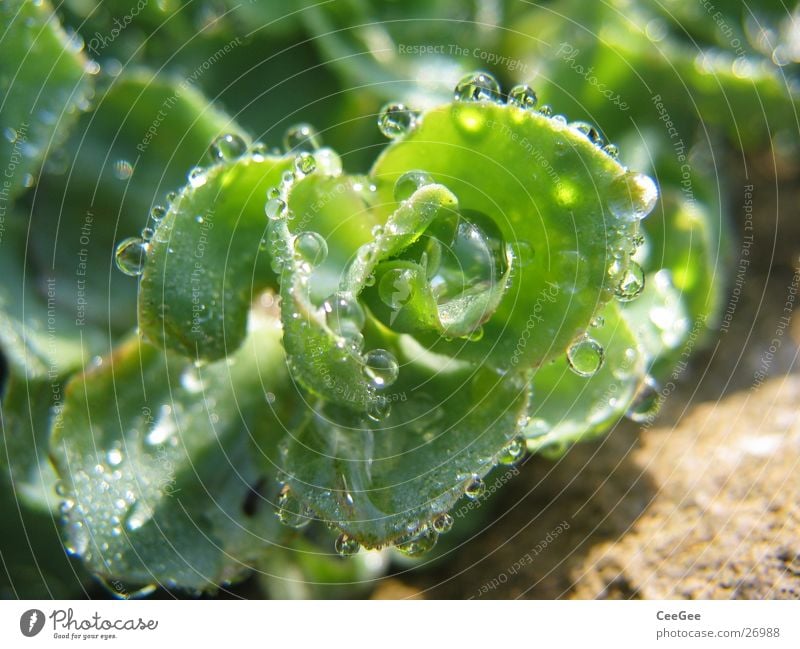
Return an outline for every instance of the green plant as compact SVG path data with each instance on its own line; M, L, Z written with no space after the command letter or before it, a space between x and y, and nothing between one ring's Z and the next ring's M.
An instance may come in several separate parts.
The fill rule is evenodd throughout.
M590 120L566 121L523 83L504 92L489 73L467 73L449 98L436 86L419 110L407 107L419 86L397 85L399 97L379 110L377 127L390 141L359 174L305 122L287 128L280 149L261 144L251 116L243 126L207 100L191 73L182 79L148 71L161 60L207 61L241 48L237 21L211 32L191 55L146 38L136 63L109 75L65 34L46 3L10 2L2 8L16 57L2 71L19 79L2 105L3 159L20 158L5 193L4 274L1 345L9 370L2 398L9 503L22 502L28 522L54 536L53 513L57 512L65 546L90 573L130 589L155 583L197 591L238 580L251 565L275 565L288 548L301 548L303 570L337 576L342 568L313 557L318 545L295 531L319 520L336 530L337 553L392 546L409 557L424 555L454 523L449 512L461 498L481 499L486 475L497 465L517 464L530 452L558 457L571 443L604 433L623 416L648 422L665 396L659 387L679 375L676 365L718 318L721 289L717 274L726 248L714 186L700 166L689 167L696 196L682 191L685 171L662 136L616 148L602 133L629 134L624 115L576 74L536 87L539 94L579 115L589 106L603 131ZM541 23L572 48L570 66L621 56L669 92L678 92L640 26L654 16L643 3L639 22L622 21L607 7L591 18L620 36L585 47L569 25ZM345 10L311 8L301 16L308 29L320 31L322 48L343 56L353 44L329 32L338 21L353 19ZM28 235L53 212L64 218L64 232L105 252L104 267L56 244L58 234ZM782 128L795 104L768 73L754 78ZM184 14L164 23L166 9L148 8L140 19L145 34L164 28L177 38L192 32ZM667 43L704 103L719 99L676 40ZM392 79L411 69L374 62L341 71L364 79ZM67 21L103 31L103 17L70 5ZM647 131L665 120L644 102L630 104ZM615 67L618 92L635 96L636 75ZM258 4L234 14L242 24L269 20ZM743 102L751 89L731 74L722 87ZM119 57L131 50L125 33L102 47ZM53 556L53 570L69 581L74 565ZM543 16L533 10L510 15L521 27ZM675 111L687 138L698 117ZM506 35L507 59L528 45ZM55 278L38 295L29 278ZM627 156L642 163L645 175L625 168ZM732 132L724 116L709 112L709 120ZM368 100L386 102L383 85Z

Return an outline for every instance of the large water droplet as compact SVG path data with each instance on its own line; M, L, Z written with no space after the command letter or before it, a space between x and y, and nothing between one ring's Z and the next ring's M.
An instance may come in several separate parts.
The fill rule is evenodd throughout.
M518 436L511 439L501 451L497 459L500 464L507 465L513 465L518 463L525 457L527 450L527 442L523 436Z
M622 302L629 302L637 298L643 291L645 284L645 279L644 272L639 264L632 260L626 269L622 271L622 275L615 287L615 297Z
M501 100L499 85L495 78L487 73L481 72L477 72L463 76L454 89L454 98L458 101L481 101L500 102Z
M293 241L293 245L295 253L303 262L308 264L312 268L316 267L323 263L327 257L328 251L328 247L325 238L317 232L307 231L297 235Z
M223 134L215 139L211 144L209 148L209 157L214 161L231 161L243 155L247 150L247 146L244 140L239 135L233 134Z
M323 303L323 307L327 326L335 333L347 338L359 335L365 324L366 317L363 309L355 297L347 293L339 292L328 297Z
M418 557L424 555L435 547L438 539L438 532L432 527L424 524L419 530L411 535L398 539L395 544L395 549L406 556L411 557Z
M368 352L363 357L365 375L373 387L377 389L383 389L393 384L396 380L399 374L399 365L394 355L389 351L382 349L376 349Z
M265 205L265 215L271 220L278 220L284 217L287 211L287 203L281 198L275 198L270 198Z
M314 152L322 146L322 141L320 136L314 127L306 123L301 123L288 128L284 135L283 141L284 147L287 152L294 151Z
M388 138L395 139L403 136L409 133L416 127L419 113L409 108L401 103L388 103L381 110L378 119L378 126L381 133Z
M658 198L658 191L656 185L650 177L640 173L626 172L613 180L609 187L608 194L608 208L614 216L626 222L636 222L646 217L653 209Z
M434 183L433 177L425 171L419 170L413 170L405 173L398 178L394 187L394 197L397 202L401 202L411 197L420 188Z
M357 540L345 533L341 533L336 539L334 545L336 551L340 556L347 557L355 555L360 550L360 545Z
M116 247L115 256L115 262L118 269L124 273L131 276L138 276L142 274L146 261L149 244L143 239L139 237L129 237L120 242Z
M453 517L447 513L442 513L435 517L432 522L432 526L437 533L442 534L449 532L452 528L454 523Z
M578 375L584 377L592 377L601 367L604 360L604 350L602 346L599 342L588 336L584 337L574 342L567 350L567 358L570 368Z
M151 208L150 215L151 219L157 223L161 221L167 213L167 210L164 206L156 205Z
M647 376L643 384L640 388L635 397L625 416L637 423L644 423L653 419L660 409L661 401L660 393L658 384L652 377Z
M535 108L538 102L538 98L534 90L529 86L524 84L515 86L509 91L508 98L508 103L525 110L530 110Z
M577 121L570 123L570 127L585 136L595 145L602 146L603 141L598 130L590 123L582 121Z
M485 494L486 490L485 482L477 475L473 475L465 486L465 496L472 500L478 500Z
M302 152L295 158L294 165L296 173L306 175L313 173L317 165L316 160L313 154L306 152Z
M288 486L282 489L278 499L278 503L277 515L282 524L297 529L304 527L310 523L311 519L308 511L299 498L298 499Z

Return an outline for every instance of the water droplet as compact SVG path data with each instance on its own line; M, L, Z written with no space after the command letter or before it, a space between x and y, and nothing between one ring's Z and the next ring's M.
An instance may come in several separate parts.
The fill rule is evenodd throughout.
M366 414L372 421L377 422L385 420L391 414L391 402L384 397L379 396L370 400L367 406Z
M534 91L529 85L515 85L508 93L508 103L525 110L530 110L535 108L539 99Z
M507 465L514 465L523 459L527 451L527 443L525 438L521 436L516 436L507 443L498 456L497 460L500 464Z
M571 128L586 136L589 141L596 145L601 146L603 141L598 130L590 123L582 121L575 121L570 124Z
M560 114L556 114L551 116L552 121L557 124L566 126L565 125L567 124L567 120L565 116Z
M465 487L465 496L472 500L478 500L485 494L486 490L485 482L477 475L473 475Z
M278 506L277 515L281 523L287 526L297 529L304 527L310 523L311 518L307 509L300 500L287 485L281 491L278 500Z
M141 236L144 241L150 241L153 237L155 230L151 227L146 227L141 230Z
M605 325L605 320L603 316L601 315L596 315L591 321L590 325L595 328L601 328Z
M190 171L188 175L188 179L190 184L193 188L198 188L206 184L207 180L206 170L200 167L195 167Z
M363 309L355 297L347 293L339 292L328 297L323 303L327 327L335 333L347 338L359 335L365 324L366 317Z
M626 172L613 180L609 187L608 194L608 208L614 216L626 222L636 222L646 217L653 210L658 198L658 191L654 182L650 177L640 173Z
M328 251L327 243L324 237L317 232L308 231L298 234L294 239L293 244L294 252L303 262L308 264L312 268L316 267L323 263L327 257Z
M284 217L287 211L287 204L282 198L270 198L265 205L265 215L271 220L278 220Z
M481 101L500 102L501 100L499 85L495 78L488 73L480 72L465 75L457 84L454 90L454 98L458 101Z
M395 542L395 549L404 555L410 557L419 557L431 551L436 544L438 539L438 532L432 527L424 524L419 530L408 536L402 537Z
M347 557L355 555L360 550L360 545L357 540L345 533L341 533L337 538L334 544L335 550L340 556Z
M435 531L440 534L444 534L448 532L452 529L454 522L453 517L447 513L443 513L433 518L432 525Z
M313 173L315 170L317 165L316 160L313 154L306 152L302 152L295 158L294 163L295 170L298 174L307 175Z
M115 162L113 166L113 172L116 178L120 180L128 180L132 176L134 169L130 162L121 158Z
M364 373L374 388L379 389L385 388L393 384L396 380L399 374L399 365L394 355L389 351L382 349L376 349L368 352L363 356L364 368Z
M342 165L341 158L331 148L324 148L314 152L316 163L320 173L329 176L337 176L341 174L342 170Z
M604 360L604 350L602 346L599 342L588 336L585 336L574 343L567 349L567 358L570 368L578 375L584 377L592 377L601 367Z
M660 393L658 384L652 377L648 375L636 395L625 416L636 423L644 423L653 419L660 409L661 403Z
M157 223L161 221L167 213L167 209L160 205L154 205L150 212L151 219Z
M545 105L540 106L538 110L538 112L544 116L548 117L552 116L553 112L553 110L551 106L547 104L543 104Z
M643 291L645 284L645 279L644 272L639 264L632 260L628 266L622 273L622 275L615 287L615 297L622 302L629 302L637 298Z
M398 311L411 299L413 291L413 273L408 269L395 268L384 273L378 286L379 296L384 303L396 312ZM396 313L392 317L396 317Z
M314 152L322 146L321 137L312 125L305 123L301 123L288 128L284 135L283 144L286 152L298 151Z
M138 276L142 274L145 265L147 252L149 248L149 244L140 237L130 237L122 241L117 245L115 253L115 262L118 269L124 273L131 276Z
M230 161L240 157L247 151L247 145L243 138L235 134L225 134L216 138L211 144L209 148L209 157L214 161Z
M409 108L401 103L388 103L381 110L378 119L378 126L381 133L386 137L390 139L395 139L407 134L416 127L419 113Z
M434 183L432 176L425 171L417 170L413 170L405 173L398 178L394 187L394 197L397 202L401 202L409 198L420 188Z
M603 150L607 155L616 160L619 156L619 149L617 145L611 143L604 146Z

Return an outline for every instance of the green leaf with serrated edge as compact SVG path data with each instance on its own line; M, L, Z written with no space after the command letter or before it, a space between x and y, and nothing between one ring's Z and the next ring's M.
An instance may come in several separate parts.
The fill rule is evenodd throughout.
M324 521L333 524L367 548L383 546L430 529L431 519L451 509L475 480L483 477L497 462L497 455L518 431L519 419L529 404L526 376L516 372L501 376L485 368L476 368L436 356L425 358L425 352L414 345L407 348L398 380L383 396L392 409L379 423L337 406L320 404L315 411L307 411L287 442L281 464L291 490Z
M0 198L4 203L34 183L47 152L58 149L66 133L74 123L79 111L87 108L92 95L92 79L88 60L81 52L77 41L65 33L49 1L31 2L27 0L6 0L0 7L0 46L3 52L0 64L0 156L5 168L0 187Z
M72 380L68 386L64 408L54 428L50 451L66 492L64 530L66 547L81 557L88 570L102 577L139 585L154 583L204 591L238 577L276 541L281 528L271 507L260 501L255 513L243 505L253 489L277 490L270 463L256 468L247 437L258 434L265 455L275 458L274 445L282 431L270 402L280 402L286 378L279 327L274 315L254 311L251 317L251 334L238 352L225 361L198 367L175 355L166 354L135 339L125 343L99 367Z
M568 444L604 432L625 414L646 376L647 357L631 327L621 313L620 304L608 303L596 321L599 326L592 326L588 332L603 348L604 362L595 374L589 377L578 376L570 367L565 356L537 369L532 382L534 396L530 421L524 430L531 452L547 451L551 453L564 450ZM531 333L531 338L537 335L535 327Z
M371 174L378 186L379 205L393 205L393 185L400 175L410 169L422 169L456 194L461 209L479 213L494 224L502 241L495 242L508 256L511 277L496 312L483 326L484 336L479 340L450 342L421 331L414 335L436 351L464 358L486 360L502 368L514 351L527 322L535 296L554 284L560 289L556 298L542 309L543 326L539 336L525 347L520 367L532 367L563 353L569 342L584 331L593 313L612 297L612 282L607 273L614 252L634 235L638 226L615 217L607 208L612 182L624 173L624 169L580 132L543 115L511 106L471 102L458 102L424 113L421 125L406 137L389 145L374 165Z
M188 357L205 360L219 359L238 348L245 336L248 312L254 295L267 287L276 287L276 277L270 267L269 255L261 249L267 225L264 209L266 190L278 184L282 173L292 167L293 158L247 154L232 162L223 161L202 171L202 182L196 178L182 189L157 227L151 240L139 286L139 328L145 336L159 345Z
M452 211L456 204L456 198L444 187L432 185L419 189L391 215L380 233L354 250L353 244L372 220L363 201L354 218L361 222L355 234L348 220L331 233L332 216L347 206L341 203L349 197L359 199L351 181L341 178L322 179L310 175L295 184L288 194L288 219L277 220L271 226L270 238L281 248L274 251L282 268L280 286L285 349L293 377L307 389L319 395L362 410L375 400L375 392L366 375L362 354L363 328L366 318L357 296L380 260L396 254L416 241L427 226L444 211ZM297 253L294 236L309 236L316 224L323 226L328 236L336 246L339 258L333 260L333 269L324 267L318 271L339 274L339 297L318 307L311 299L311 292L316 280L306 259ZM343 187L338 204L325 206L316 212L316 218L299 220L303 227L292 223L309 208L315 196L323 195L336 185ZM337 316L341 305L359 313L353 322L340 320ZM375 329L367 342L388 346L387 338ZM340 242L341 233L350 234L350 243ZM292 236L290 226L299 234Z

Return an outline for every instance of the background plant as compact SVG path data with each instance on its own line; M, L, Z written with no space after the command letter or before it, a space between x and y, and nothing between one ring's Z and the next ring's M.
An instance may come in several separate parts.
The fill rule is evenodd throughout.
M495 3L488 9L424 2L396 8L344 1L325 8L308 5L287 17L262 3L143 4L65 2L55 15L48 3L8 2L3 5L2 118L4 295L2 300L4 509L16 523L3 548L9 595L69 595L89 572L128 596L154 584L200 592L236 581L254 567L274 576L285 557L312 581L359 581L384 565L324 556L331 542L317 520L338 529L337 551L393 545L412 557L430 549L453 522L448 512L462 496L480 499L485 475L498 463L519 462L528 451L558 455L573 441L603 432L622 415L645 421L656 412L660 387L686 349L717 323L727 248L719 151L752 149L770 137L794 146L793 45L782 6L762 5L758 14L721 2L719 17L696 16L682 3L607 3L591 8L565 1L539 4ZM492 69L504 91L488 76L462 81L475 68ZM285 595L285 580L271 579L272 591Z

